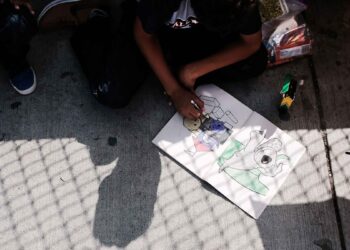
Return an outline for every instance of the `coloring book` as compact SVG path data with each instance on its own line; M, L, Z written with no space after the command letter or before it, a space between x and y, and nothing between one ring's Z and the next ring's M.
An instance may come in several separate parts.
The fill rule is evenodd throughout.
M305 147L266 119L246 106L230 95L215 85L207 85L199 87L195 92L205 104L203 116L196 121L185 119L177 113L165 126L154 139L153 143L186 168L211 185L231 201L255 219L259 217L305 152Z

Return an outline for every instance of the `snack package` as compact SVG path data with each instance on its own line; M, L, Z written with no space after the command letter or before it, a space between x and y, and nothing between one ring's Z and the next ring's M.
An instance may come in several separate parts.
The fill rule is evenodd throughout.
M297 16L285 21L280 24L269 38L264 40L264 43L268 51L268 66L272 66L277 65L291 61L302 56L311 54L312 50L312 45L313 41L312 38L311 33L304 20L301 16Z

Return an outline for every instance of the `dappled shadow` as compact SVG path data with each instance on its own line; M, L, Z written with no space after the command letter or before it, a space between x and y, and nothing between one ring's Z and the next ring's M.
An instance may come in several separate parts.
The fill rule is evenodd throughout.
M38 87L33 95L23 97L14 93L4 80L0 84L0 164L1 194L0 205L6 207L0 215L1 233L6 234L0 241L1 247L14 248L44 249L48 248L73 249L83 247L97 249L103 244L126 246L146 231L152 219L160 172L160 160L155 147L151 143L152 137L159 129L158 121L164 122L170 116L147 112L147 105L158 105L159 100L153 100L152 96L163 96L160 87L142 88L131 104L123 110L113 110L102 106L89 94L88 85L72 52L68 40L70 31L61 31L54 34L39 35L34 40L30 58L37 71ZM15 235L14 240L9 240L8 234ZM93 240L94 235L98 241Z
M25 97L17 96L3 80L0 86L0 196L0 245L5 249L102 249L106 246L135 249L196 249L200 248L223 249L313 249L333 250L341 249L338 226L341 222L337 218L330 192L330 185L327 161L317 105L317 97L312 85L307 60L300 60L295 63L269 70L257 80L220 86L228 92L300 141L307 149L305 156L293 170L277 195L258 220L253 220L233 204L229 202L209 185L200 181L163 155L151 144L151 140L166 123L174 113L173 107L169 107L160 87L155 81L148 81L126 109L115 111L101 106L90 96L86 80L69 48L66 30L55 34L40 35L34 40L30 58L37 71L39 87L33 95ZM350 159L345 153L349 150L349 118L344 119L331 119L326 123L332 137L329 143L331 158L335 164L336 186L342 188L342 197L349 197L348 167ZM306 80L291 111L291 119L288 123L279 119L277 109L281 84L286 73L291 73ZM345 240L350 239L348 221L350 204L348 198L338 198ZM332 35L327 28L324 36ZM343 67L347 70L348 65L343 62Z
M335 221L336 217L330 218L330 214L334 213L333 200L328 200L323 202L312 202L305 204L281 205L275 205L269 206L259 220L257 220L257 224L263 244L266 249L311 249L332 250L341 249L340 237L331 237L335 234L328 234L330 229L338 231L338 229L333 227L326 219ZM350 207L350 200L340 198L339 201L343 203L346 207ZM306 210L308 211L307 216L304 214ZM309 239L309 241L301 240L303 239ZM300 226L305 224L308 226ZM345 237L349 237L349 235L345 235Z

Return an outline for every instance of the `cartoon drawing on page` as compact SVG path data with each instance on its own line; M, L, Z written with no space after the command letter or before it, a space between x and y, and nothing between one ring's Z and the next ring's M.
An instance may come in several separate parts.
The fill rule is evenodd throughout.
M233 139L218 159L219 173L224 172L241 185L246 188L254 192L263 196L267 195L269 191L268 186L260 178L264 176L273 178L282 172L284 167L289 167L289 156L279 153L282 149L283 144L279 138L272 138L264 142L266 131L251 130L248 137L250 138L245 141L241 140Z
M193 156L198 152L209 152L215 150L227 140L232 132L232 129L238 122L237 118L229 111L224 111L216 98L207 96L200 96L200 98L204 103L204 113L201 117L196 120L193 120L184 118L183 123L184 127L190 131L192 135L193 145L189 148L184 151Z

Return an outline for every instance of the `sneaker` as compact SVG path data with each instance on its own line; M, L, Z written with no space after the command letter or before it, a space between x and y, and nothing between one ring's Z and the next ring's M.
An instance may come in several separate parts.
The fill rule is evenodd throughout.
M12 86L18 93L22 95L26 95L30 94L35 90L36 86L36 76L34 71L33 68L29 67L28 68L16 74L10 78L10 82Z
M96 6L96 4L84 4L79 0L54 0L44 8L41 12L38 17L38 24L41 29L48 30L72 26L76 26L85 23L89 18L90 13Z

